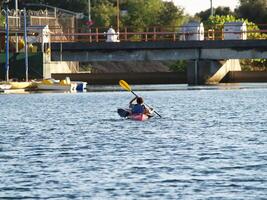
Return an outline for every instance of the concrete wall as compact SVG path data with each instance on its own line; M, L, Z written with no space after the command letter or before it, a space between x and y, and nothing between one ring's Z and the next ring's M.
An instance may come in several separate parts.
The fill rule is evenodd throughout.
M230 71L232 72L228 72L228 73L225 77L221 82L226 83L234 83L251 82L267 82L267 72L265 71L257 72L248 72L234 71Z
M96 85L100 84L113 85L117 85L119 80L123 79L132 84L187 84L187 73L167 72L164 73L160 72L156 72L152 73L150 72L146 73L115 73L93 74L84 73L70 74L52 74L52 77L56 79L63 79L67 76L71 78L71 80L78 80L88 82L89 85ZM249 72L233 71L228 73L221 82L224 83L231 83L252 82L267 82L267 72Z
M187 80L186 73L168 72L145 72L138 73L134 72L128 73L105 73L97 74L87 73L65 74L52 74L52 77L56 79L64 79L68 76L71 80L76 81L84 81L88 83L89 85L108 84L113 84L117 85L119 81L121 79L125 80L131 84L186 84Z

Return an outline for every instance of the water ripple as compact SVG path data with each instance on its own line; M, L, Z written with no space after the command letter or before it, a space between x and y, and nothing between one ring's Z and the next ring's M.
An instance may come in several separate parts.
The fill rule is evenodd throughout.
M267 115L265 111L267 106L266 89L246 89L246 90L142 91L140 93L150 105L155 105L162 118L155 117L143 123L121 119L116 113L116 108L128 105L128 100L132 98L131 94L122 92L112 92L69 94L0 95L0 103L1 116L0 125L0 199L188 199L192 200L205 199L265 199L267 195L267 146L266 123Z

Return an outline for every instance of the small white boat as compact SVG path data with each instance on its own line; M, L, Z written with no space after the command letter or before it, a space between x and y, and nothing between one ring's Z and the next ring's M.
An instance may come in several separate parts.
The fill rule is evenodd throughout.
M18 82L12 81L8 83L11 85L11 89L29 89L37 87L35 86L37 85L33 82L27 81L29 82Z
M38 90L55 90L70 91L75 91L76 89L76 85L71 84L69 85L52 84L51 85L40 83L37 86Z
M52 79L46 79L39 83L37 83L37 89L40 90L53 90L70 91L76 91L77 84L76 83L72 83L68 80L62 80L60 81Z
M13 89L12 87L12 83L11 85L8 81L8 83L0 83L0 92L3 93L8 94L12 94L25 93L25 89Z

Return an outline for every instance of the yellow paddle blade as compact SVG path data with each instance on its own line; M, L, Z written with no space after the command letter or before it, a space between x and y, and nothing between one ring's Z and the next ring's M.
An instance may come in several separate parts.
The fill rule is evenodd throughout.
M120 80L119 83L119 85L123 88L128 91L131 91L131 88L127 82L123 80Z

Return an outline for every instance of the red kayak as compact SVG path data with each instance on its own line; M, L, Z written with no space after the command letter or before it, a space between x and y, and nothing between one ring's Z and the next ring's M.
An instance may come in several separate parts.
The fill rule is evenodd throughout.
M151 115L141 114L131 114L130 110L128 109L123 109L119 108L117 111L120 116L125 118L137 121L143 121L147 120L153 116L154 115L149 116Z
M144 114L133 114L126 117L129 119L139 121L144 121L150 118L148 115Z

